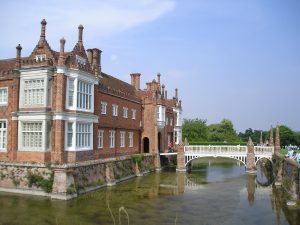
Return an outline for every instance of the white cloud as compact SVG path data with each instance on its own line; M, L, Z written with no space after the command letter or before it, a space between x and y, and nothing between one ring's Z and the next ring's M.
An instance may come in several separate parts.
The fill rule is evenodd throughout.
M59 0L45 1L29 0L27 1L15 0L5 2L1 1L0 6L2 10L0 24L2 30L0 40L0 48L16 46L20 41L23 47L36 44L39 38L40 28L40 22L44 17L48 23L46 32L47 38L52 47L52 41L57 42L55 48L59 46L59 38L65 37L67 46L72 48L77 38L77 27L80 23L85 27L84 34L84 40L90 40L95 39L121 32L152 21L171 11L175 8L175 0L100 0L67 0L63 1Z

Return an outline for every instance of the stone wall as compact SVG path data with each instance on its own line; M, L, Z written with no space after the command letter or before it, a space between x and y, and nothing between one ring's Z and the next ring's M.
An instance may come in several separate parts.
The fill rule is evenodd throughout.
M142 175L154 170L154 157L151 154L137 155L142 160L138 163L133 156L124 156L113 158L87 161L78 163L57 165L50 165L29 163L25 164L18 163L0 162L0 191L28 194L50 196L53 198L66 200L77 196L78 194L83 193L106 186L110 186L127 179Z

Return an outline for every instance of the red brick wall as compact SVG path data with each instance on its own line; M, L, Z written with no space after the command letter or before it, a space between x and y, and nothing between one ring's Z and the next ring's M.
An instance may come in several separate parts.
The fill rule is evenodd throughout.
M0 106L0 119L2 120L6 120L7 132L7 152L1 152L0 155L0 160L3 160L8 161L16 159L16 152L18 139L18 135L16 131L17 121L12 121L12 112L17 112L18 110L19 101L18 97L19 87L19 79L11 79L9 80L1 80L0 83L0 87L7 87L8 89L8 104L3 106Z

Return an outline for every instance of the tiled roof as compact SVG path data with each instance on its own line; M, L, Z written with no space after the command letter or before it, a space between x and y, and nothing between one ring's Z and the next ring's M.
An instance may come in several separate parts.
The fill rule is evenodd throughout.
M136 93L135 87L134 87L131 85L112 76L102 72L100 82L100 88L103 90L105 90L121 96L137 100L139 99Z

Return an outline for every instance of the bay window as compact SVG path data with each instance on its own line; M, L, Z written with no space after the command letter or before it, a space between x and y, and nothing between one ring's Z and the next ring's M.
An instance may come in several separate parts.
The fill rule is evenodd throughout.
M51 133L50 131L51 127L51 123L48 118L45 118L48 116L42 116L39 115L35 116L20 116L19 118L19 122L18 137L19 135L18 144L18 150L21 151L45 151L49 150L51 138Z
M70 151L83 150L91 150L93 146L93 136L92 123L87 123L75 121L69 122L71 121L67 121L66 124L66 150Z
M92 82L84 81L86 80L81 80L76 77L68 77L67 84L67 85L66 108L72 110L77 110L82 111L93 112L94 110L94 106L93 102L94 96L94 86Z
M40 105L44 105L45 97L44 92L45 94L45 84L44 79L31 79L29 80L24 80L23 93L25 95L22 95L23 99L23 105L25 106Z

